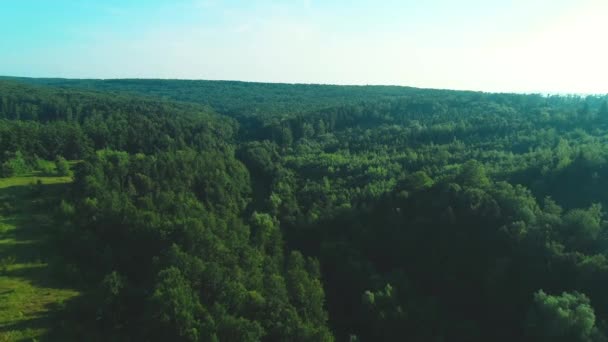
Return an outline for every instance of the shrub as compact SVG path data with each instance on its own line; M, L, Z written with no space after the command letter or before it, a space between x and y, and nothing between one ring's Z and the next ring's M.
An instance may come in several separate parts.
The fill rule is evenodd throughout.
M29 168L20 151L17 151L12 158L5 161L2 165L1 169L1 173L2 177L9 177L23 174L28 172Z
M60 156L58 156L55 162L55 166L56 172L58 176L70 176L71 172L69 164L66 159Z
M2 273L6 273L8 270L8 268L16 263L16 258L13 256L8 256L1 259L0 260L0 270Z
M42 174L46 176L50 176L54 174L55 170L55 166L53 162L38 158L36 158L35 161L35 168L36 170L41 172Z

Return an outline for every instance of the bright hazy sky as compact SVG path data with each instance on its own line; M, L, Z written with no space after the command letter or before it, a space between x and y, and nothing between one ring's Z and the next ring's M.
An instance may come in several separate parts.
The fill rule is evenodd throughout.
M608 0L409 0L393 1L371 0L296 0L292 1L218 0L0 0L0 75L44 77L95 78L166 78L211 79L301 83L359 84L391 84L424 87L500 91L535 92L608 93Z

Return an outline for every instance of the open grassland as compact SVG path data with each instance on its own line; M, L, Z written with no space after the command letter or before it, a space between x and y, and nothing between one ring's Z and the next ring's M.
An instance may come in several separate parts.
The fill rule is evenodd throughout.
M65 184L71 181L71 177L46 177L33 175L5 178L0 178L0 341L21 341L44 340L51 326L53 314L63 307L66 301L78 295L78 292L57 281L53 275L52 269L49 265L51 259L53 246L48 243L51 225L51 210L56 204L56 195L65 190Z

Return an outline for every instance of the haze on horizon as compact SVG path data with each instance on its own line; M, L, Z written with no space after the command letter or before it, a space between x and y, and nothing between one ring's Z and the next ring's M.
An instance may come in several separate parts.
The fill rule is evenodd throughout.
M52 1L8 0L0 3L3 19L0 23L0 75L36 77L93 78L160 78L237 80L267 82L348 84L388 84L420 87L509 92L608 93L608 45L604 42L608 32L608 0L530 0L496 1L466 0L392 1L352 0L243 1L235 0L58 0Z

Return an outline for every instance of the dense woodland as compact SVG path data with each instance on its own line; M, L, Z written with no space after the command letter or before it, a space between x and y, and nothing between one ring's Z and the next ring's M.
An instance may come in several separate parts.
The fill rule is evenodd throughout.
M557 96L501 94L393 87L356 87L207 81L15 79L0 79L0 169L3 177L46 168L52 160L55 172L75 178L55 210L55 242L62 252L57 275L84 290L84 297L68 305L56 329L70 340L103 341L608 341L608 222L603 208L608 207L608 96Z

